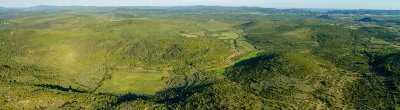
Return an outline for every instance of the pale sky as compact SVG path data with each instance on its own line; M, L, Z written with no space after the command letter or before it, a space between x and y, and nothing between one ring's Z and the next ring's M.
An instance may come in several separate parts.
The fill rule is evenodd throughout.
M40 5L70 6L72 5L85 6L179 6L200 5L223 6L253 6L271 8L325 8L348 9L400 9L400 0L0 0L0 7L28 7Z

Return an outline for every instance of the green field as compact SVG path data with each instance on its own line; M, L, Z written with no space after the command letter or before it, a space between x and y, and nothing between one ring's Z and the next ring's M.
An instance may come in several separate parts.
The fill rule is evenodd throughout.
M113 72L111 78L103 82L102 86L97 90L103 92L116 93L129 93L144 94L148 94L153 95L164 88L166 84L162 81L162 77L167 77L169 73L165 72L161 72L152 70L134 70L136 71L128 72L123 71Z

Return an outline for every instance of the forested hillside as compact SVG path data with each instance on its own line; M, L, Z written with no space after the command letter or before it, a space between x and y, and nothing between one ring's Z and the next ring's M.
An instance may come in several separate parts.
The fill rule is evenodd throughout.
M46 6L38 6L30 8L0 8L0 109L146 109L249 109L253 110L264 109L382 109L396 110L400 108L400 16L397 11L387 10L349 10L317 11L301 9L277 9L250 7L214 7L202 6L180 7L94 7L72 6L68 7Z

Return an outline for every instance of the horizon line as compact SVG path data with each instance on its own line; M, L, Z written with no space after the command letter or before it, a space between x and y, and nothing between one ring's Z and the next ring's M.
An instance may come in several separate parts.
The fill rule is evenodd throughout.
M231 7L235 8L246 7L253 8L278 9L317 9L334 10L389 10L387 11L393 10L397 11L396 10L400 11L400 9L389 9L371 8L326 8L304 7L271 7L253 6L238 6L220 5L168 5L164 6L160 5L129 5L121 5L117 6L107 5L34 5L36 6L32 6L24 7L25 6L19 7L14 7L0 6L0 8L20 9L25 9L38 7L43 6L62 7L193 7L197 6L212 7Z

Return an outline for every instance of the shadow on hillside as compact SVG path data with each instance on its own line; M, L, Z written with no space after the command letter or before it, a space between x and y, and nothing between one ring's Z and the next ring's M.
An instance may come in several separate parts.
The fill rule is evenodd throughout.
M200 91L209 86L213 85L213 83L207 83L209 84L194 85L190 85L173 88L170 88L156 93L155 97L158 103L177 103L182 102L186 100L187 96L189 96L195 93Z
M150 98L150 96L145 95L141 95L133 93L129 93L122 95L118 97L116 102L111 105L117 106L125 102L127 102L137 100L149 100ZM111 95L113 94L108 94Z
M156 95L142 95L133 93L129 93L119 96L116 97L118 97L116 101L113 103L112 104L113 106L117 106L123 103L138 100L153 100L157 102L158 103L178 103L186 100L186 97L191 95L192 94L204 89L206 87L211 85L213 84L204 84L206 85L192 86L185 86L173 88L171 88L161 91L157 92ZM117 96L114 94L105 93L101 93L98 95L106 95Z
M0 65L0 69L3 70L11 69L11 66L7 65L2 65L1 67Z
M86 93L86 91L75 89L70 87L68 88L63 87L58 85L46 84L39 84L35 85L35 86L51 89L56 89L57 90L69 92L69 91L72 92L82 93Z
M399 70L400 72L399 66L400 68L400 63L398 62L400 58L400 53L398 52L396 53L394 53L379 57L375 58L370 64L371 66L371 70L378 76L380 76L384 78L383 82L382 80L383 87L387 90L392 91L396 91L397 86L400 84L399 79L400 79L400 75ZM393 67L390 67L391 65ZM387 67L388 65L389 67ZM389 69L390 68L392 69Z
M247 66L254 66L265 61L271 60L272 59L278 56L278 54L269 54L267 55L263 55L252 58L245 60L239 62L232 66L234 69L234 67Z

